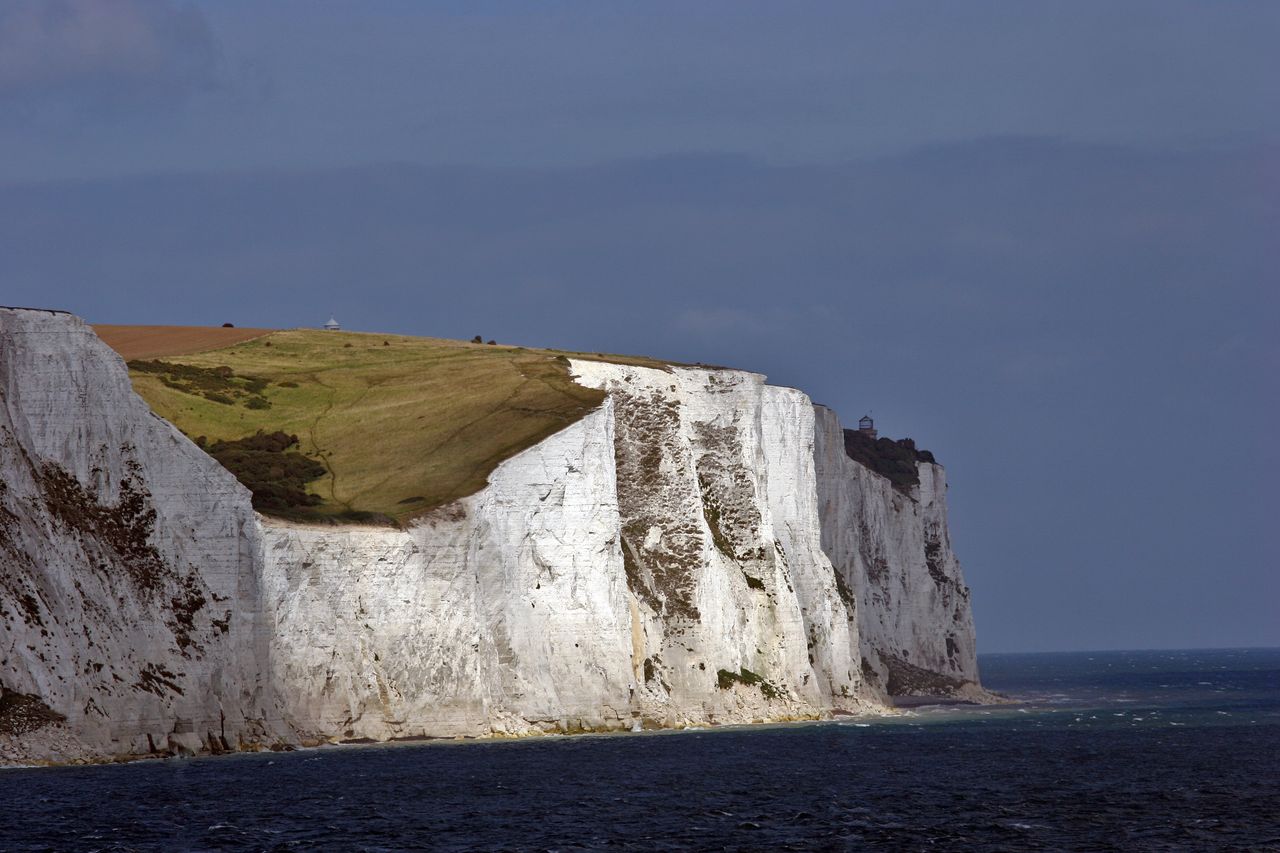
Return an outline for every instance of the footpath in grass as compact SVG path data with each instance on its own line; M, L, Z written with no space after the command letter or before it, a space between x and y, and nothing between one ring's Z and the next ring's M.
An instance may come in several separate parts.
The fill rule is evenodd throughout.
M603 392L582 387L570 379L567 355L665 368L653 360L467 343L440 339L308 330L272 332L222 349L130 361L134 389L160 414L207 449L255 491L255 505L265 513L299 520L398 523L482 489L496 465L578 420L603 402Z

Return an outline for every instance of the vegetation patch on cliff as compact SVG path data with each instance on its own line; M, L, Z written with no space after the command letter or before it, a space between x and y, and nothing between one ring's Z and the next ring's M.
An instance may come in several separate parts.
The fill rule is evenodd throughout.
M0 480L0 552L4 553L6 559L10 559L26 561L29 557L18 543L19 517L5 503L8 493L8 485ZM0 582L5 578L0 575Z
M120 483L118 499L114 506L102 503L71 474L52 462L46 462L36 473L47 510L63 526L97 542L113 551L137 588L145 593L155 591L171 571L150 541L156 516L150 502L150 494L136 481L137 463L127 463L131 474ZM127 455L130 448L126 447L120 450Z
M855 596L844 577L842 571L837 567L833 574L837 592L846 607L847 615L851 620L855 615L857 606Z
M173 633L180 653L185 657L190 657L193 651L201 654L204 650L192 636L196 632L195 615L208 603L201 582L194 572L183 580L176 595L171 597L169 614L165 622Z
M254 434L240 439L209 442L204 435L196 437L195 442L232 473L253 493L252 504L258 511L287 517L301 515L300 510L320 504L322 498L306 491L306 484L324 475L328 471L323 464L288 449L299 444L298 436L280 431L265 433L260 430Z
M137 360L126 363L131 372L156 375L165 387L227 405L242 404L251 409L270 409L270 403L262 394L267 385L267 381L254 376L237 376L229 366L203 367L154 360Z
M471 343L440 339L311 330L266 333L214 350L167 355L159 343L134 343L133 352L144 352L154 361L130 364L134 389L162 416L190 436L204 436L210 453L239 467L235 472L255 492L255 504L263 513L297 520L402 523L483 488L496 465L584 417L603 402L604 393L578 385L569 375L569 357L663 368L666 364L651 359ZM259 434L297 436L297 444L267 460L242 442ZM288 481L272 492L261 479L281 465ZM315 478L293 455L324 468Z
M54 711L37 696L9 690L0 684L0 734L13 736L27 734L54 723L64 722L66 717Z
M940 530L930 525L925 528L924 546L926 566L930 577L939 588L945 587L953 582L951 577L944 570L944 550Z
M873 438L856 430L844 429L844 440L846 455L876 473L889 479L895 489L905 495L910 496L911 490L919 485L918 463L936 463L932 452L917 449L914 440L909 438L895 440L884 437Z
M736 684L749 685L757 685L766 699L774 699L781 698L782 693L776 686L756 673L743 667L737 672L721 669L717 671L717 686L724 691L730 689Z
M879 682L879 674L866 656L861 657L861 672L863 681L869 684L878 686Z
M950 696L967 683L964 679L953 677L917 666L894 656L881 654L880 656L888 671L887 691L891 697L908 696Z
M168 691L178 695L184 695L184 691L176 680L184 674L173 672L161 665L150 663L146 663L139 672L137 681L133 686L135 690L148 692L164 697Z

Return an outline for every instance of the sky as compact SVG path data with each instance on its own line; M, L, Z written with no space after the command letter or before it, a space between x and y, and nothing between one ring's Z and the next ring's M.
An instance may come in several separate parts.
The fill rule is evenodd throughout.
M0 304L64 308L95 322L296 327L336 317L348 328L654 356L754 369L835 409L848 425L870 411L884 434L914 437L948 468L952 537L972 589L980 652L1280 645L1280 449L1280 50L1280 4L1148 2L733 2L613 4L292 0L5 0L0 6Z

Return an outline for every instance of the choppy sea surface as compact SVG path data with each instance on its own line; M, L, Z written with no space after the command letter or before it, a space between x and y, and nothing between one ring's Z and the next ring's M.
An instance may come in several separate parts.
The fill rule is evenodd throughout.
M575 850L579 849L892 850L1280 850L1280 649L1235 650L993 655L980 659L984 683L1024 702L1008 707L926 708L892 719L696 731L547 738L510 742L392 744L95 767L0 771L0 850Z

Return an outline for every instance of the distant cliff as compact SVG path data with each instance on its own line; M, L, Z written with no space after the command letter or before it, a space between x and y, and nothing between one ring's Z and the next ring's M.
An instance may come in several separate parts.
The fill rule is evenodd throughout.
M945 483L941 467L920 461L915 485L905 489L850 458L834 414L754 373L572 360L572 376L605 399L583 417L497 465L482 489L397 527L307 525L256 515L246 488L133 394L123 362L74 316L0 308L0 649L0 761L52 761L399 737L567 732L814 718L886 709L891 694L940 694L980 700L968 595L946 531Z
M848 587L857 591L859 642L863 668L869 680L886 693L896 696L933 695L982 700L987 696L979 687L970 595L950 543L947 521L945 470L928 455L899 443L915 470L914 483L879 475L846 452L851 441L865 446L866 438L842 429L833 411L818 407L814 446L823 549ZM902 454L893 452L891 464L901 465Z

